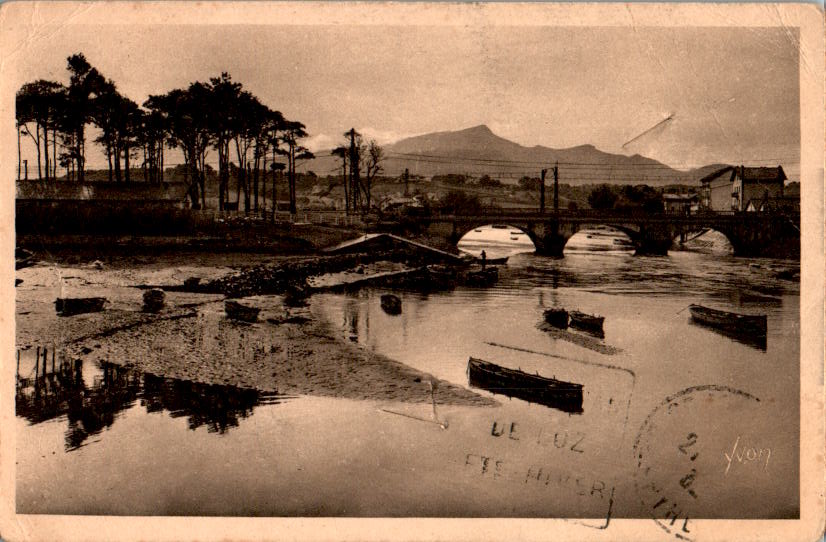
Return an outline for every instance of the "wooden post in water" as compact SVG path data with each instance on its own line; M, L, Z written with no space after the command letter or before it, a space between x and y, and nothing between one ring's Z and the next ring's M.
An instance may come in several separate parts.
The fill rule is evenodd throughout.
M556 162L553 169L554 177L554 212L558 214L558 162Z
M545 209L545 180L547 169L541 169L540 193L540 213L544 215Z

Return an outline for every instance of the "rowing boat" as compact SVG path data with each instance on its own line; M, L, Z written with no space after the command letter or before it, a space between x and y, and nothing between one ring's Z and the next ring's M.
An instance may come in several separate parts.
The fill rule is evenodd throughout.
M468 286L483 287L491 286L497 282L499 277L497 269L492 267L480 270L466 272L465 282Z
M477 263L484 263L487 265L503 265L507 263L509 257L502 257L500 258L487 258L483 259L481 258L477 258Z
M691 315L694 320L705 325L725 330L734 333L740 333L749 335L764 336L767 334L767 318L765 314L761 315L749 315L714 309L698 305L690 305L689 310Z
M546 322L558 328L564 329L568 327L569 315L565 309L559 308L552 308L544 311L543 315Z
M225 300L225 312L228 317L232 319L247 322L254 322L257 320L260 308L246 306L234 300Z
M55 302L56 312L58 316L71 316L85 313L98 312L102 311L107 300L103 297L90 297L88 298L57 298Z
M514 397L571 413L582 413L583 391L583 385L527 373L519 370L509 369L481 359L470 357L468 363L468 379L471 386L487 390L493 393Z
M601 332L603 329L604 317L585 314L579 311L572 311L569 313L570 317L570 325L581 329L590 330Z

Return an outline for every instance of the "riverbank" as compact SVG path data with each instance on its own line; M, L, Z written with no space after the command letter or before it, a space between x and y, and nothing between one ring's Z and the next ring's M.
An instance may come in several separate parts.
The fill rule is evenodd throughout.
M222 384L293 395L309 395L421 403L487 406L497 404L492 400L344 340L329 324L308 308L286 306L283 295L248 296L243 302L261 308L258 323L248 324L228 320L223 313L223 294L179 291L166 292L167 307L159 314L141 313L142 284L179 282L192 275L211 281L239 274L237 268L217 266L187 267L165 266L161 256L143 265L125 269L36 265L16 272L23 282L17 289L17 348L26 349L44 346L66 350L68 356L88 362L106 361L162 376L213 384ZM58 318L53 307L55 297L103 295L110 301L103 312ZM299 269L304 261L309 268L318 269L318 259L290 258L289 269ZM431 398L431 381L436 391Z

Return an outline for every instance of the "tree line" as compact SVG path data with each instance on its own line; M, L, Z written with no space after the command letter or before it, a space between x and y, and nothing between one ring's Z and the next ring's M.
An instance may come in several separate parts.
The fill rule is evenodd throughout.
M37 150L37 179L56 180L58 165L65 169L67 180L84 181L86 168L86 127L96 126L101 134L93 141L102 147L108 162L109 181L130 182L131 161L139 160L145 182L163 182L164 149L179 149L183 155L187 196L191 207L197 209L206 207L206 158L213 149L218 155L218 205L220 210L239 208L243 191L243 208L247 213L259 210L259 195L266 192L267 170L272 171L272 195L276 194L276 177L285 170L288 178L290 213L296 213L296 163L314 156L300 141L308 136L303 123L286 119L281 113L268 107L227 73L158 95L151 95L141 106L119 92L115 83L90 64L81 52L68 57L69 85L42 79L22 85L16 96L16 120L18 136L18 180L21 176L21 137L29 137ZM230 201L230 173L236 178L235 202ZM368 182L380 169L378 158L368 170Z

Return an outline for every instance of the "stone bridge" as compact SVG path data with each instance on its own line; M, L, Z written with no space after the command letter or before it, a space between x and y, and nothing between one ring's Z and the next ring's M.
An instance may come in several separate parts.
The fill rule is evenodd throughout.
M647 213L587 210L577 211L566 210L557 212L514 212L488 213L481 215L439 215L408 217L397 222L383 222L382 226L401 234L415 232L425 237L442 240L454 246L469 231L489 224L504 224L523 230L535 245L537 253L561 258L566 243L577 231L586 226L607 225L626 233L636 246L636 254L665 255L676 237L684 237L689 233L709 228L720 232L726 236L733 247L735 255L759 257L764 256L792 257L800 255L800 214L744 212L715 213L707 212L688 215L679 213Z

